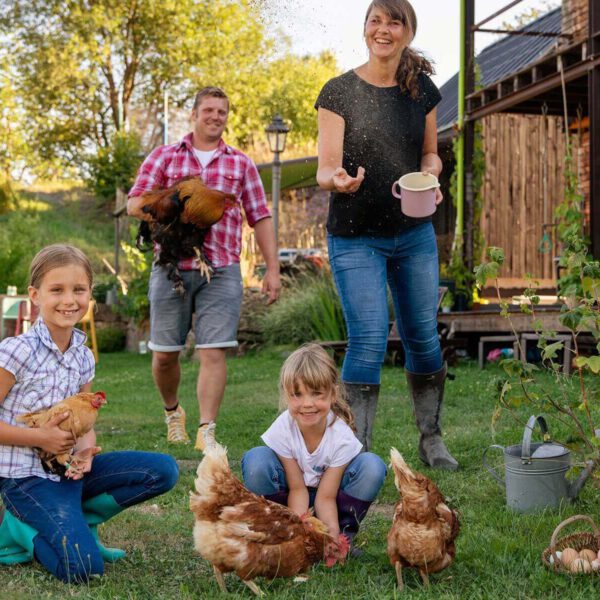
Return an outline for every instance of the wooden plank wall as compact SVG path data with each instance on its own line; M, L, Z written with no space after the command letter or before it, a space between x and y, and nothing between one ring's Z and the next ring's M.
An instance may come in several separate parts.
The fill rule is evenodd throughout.
M580 191L583 195L585 199L584 206L584 219L586 234L590 235L590 188L590 138L589 129L579 132L574 132L574 139L577 147L575 155L577 159L576 167L580 184Z
M504 278L523 278L528 272L536 278L555 279L555 270L551 259L559 254L553 228L546 228L553 244L551 251L543 253L538 250L543 236L543 223L552 224L554 210L564 198L563 166L565 154L565 143L561 119L557 117L547 117L528 115L494 114L483 119L483 135L486 169L483 187L483 208L481 220L482 232L487 245L503 247L507 259L500 275ZM546 180L546 199L544 200L544 176ZM544 156L547 165L544 169Z

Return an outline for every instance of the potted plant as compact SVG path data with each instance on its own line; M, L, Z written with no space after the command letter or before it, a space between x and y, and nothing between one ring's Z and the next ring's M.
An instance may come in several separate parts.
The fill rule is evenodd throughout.
M444 295L441 302L441 311L444 313L449 313L454 305L455 300L454 296L449 289Z

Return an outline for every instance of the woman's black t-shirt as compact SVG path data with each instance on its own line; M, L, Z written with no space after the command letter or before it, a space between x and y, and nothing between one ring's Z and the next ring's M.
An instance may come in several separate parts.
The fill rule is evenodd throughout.
M331 194L327 227L330 234L348 237L369 234L388 237L417 224L430 221L431 217L418 219L407 217L401 212L400 203L391 193L393 182L406 173L420 171L426 116L441 100L439 90L426 74L419 74L420 95L415 100L406 92L401 92L399 86L379 87L367 83L352 70L328 81L321 91L315 105L331 111L341 116L345 122L342 166L352 176L356 176L359 165L365 168L365 179L356 193L346 195L335 191Z

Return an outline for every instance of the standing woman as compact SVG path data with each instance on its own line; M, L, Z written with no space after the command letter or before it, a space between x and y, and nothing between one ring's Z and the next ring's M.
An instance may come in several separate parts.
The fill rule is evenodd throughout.
M369 58L366 63L328 82L317 99L319 138L318 184L324 189L332 191L327 225L330 262L346 320L349 341L342 372L348 400L355 417L358 437L369 451L379 391L381 367L386 349L389 317L386 294L386 281L390 288L395 308L398 328L406 353L405 368L420 437L419 452L423 461L433 467L456 469L458 464L448 451L441 437L440 417L446 374L437 333L437 307L439 271L436 239L430 217L417 219L402 215L399 202L391 193L393 182L406 173L420 171L438 176L443 167L437 152L436 106L442 97L428 75L434 72L429 61L409 47L418 27L414 10L407 0L374 0L368 7L364 29ZM436 204L442 202L442 194L437 190Z

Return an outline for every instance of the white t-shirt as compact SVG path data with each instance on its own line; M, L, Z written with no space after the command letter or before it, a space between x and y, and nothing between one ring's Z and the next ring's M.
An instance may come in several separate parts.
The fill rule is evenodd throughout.
M205 168L210 162L215 154L217 149L212 150L208 151L202 151L194 148L194 153L195 153L203 168Z
M362 448L362 444L355 436L351 428L340 417L336 418L332 411L328 416L328 425L321 441L312 454L308 452L304 439L296 422L287 410L279 416L262 436L264 443L281 457L295 459L303 473L305 485L311 487L317 487L323 474L328 467L338 467L348 463L359 454Z

